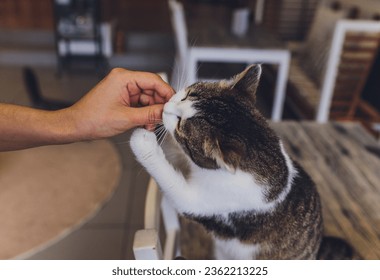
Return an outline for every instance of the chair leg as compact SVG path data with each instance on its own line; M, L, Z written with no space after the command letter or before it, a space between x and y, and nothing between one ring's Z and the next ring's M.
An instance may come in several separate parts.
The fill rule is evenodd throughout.
M133 249L134 255L136 260L158 260L163 259L163 255L159 237L157 230L153 229L143 229L145 230L140 230L135 233L133 245Z

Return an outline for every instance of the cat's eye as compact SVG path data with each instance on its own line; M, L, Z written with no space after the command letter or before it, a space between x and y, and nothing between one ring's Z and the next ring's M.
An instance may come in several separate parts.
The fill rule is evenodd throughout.
M196 97L197 95L197 93L193 91L194 92L189 92L188 97Z
M197 93L193 91L189 91L185 97L180 101L183 101L185 100L189 97L196 97L197 95Z
M179 130L180 129L181 121L182 120L181 117L177 116L177 121L178 119L177 126L177 130Z

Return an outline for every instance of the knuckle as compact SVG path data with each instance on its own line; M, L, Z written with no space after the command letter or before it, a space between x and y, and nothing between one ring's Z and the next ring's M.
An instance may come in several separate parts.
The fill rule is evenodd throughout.
M118 67L114 68L113 68L110 73L110 75L114 76L118 76L125 72L126 70L122 68Z

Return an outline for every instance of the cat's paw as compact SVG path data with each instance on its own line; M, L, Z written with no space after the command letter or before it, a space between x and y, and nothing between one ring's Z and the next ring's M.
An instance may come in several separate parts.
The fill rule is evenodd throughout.
M133 133L130 140L130 145L133 152L139 161L143 163L154 157L158 156L163 152L157 141L156 135L152 132L141 128L137 128Z

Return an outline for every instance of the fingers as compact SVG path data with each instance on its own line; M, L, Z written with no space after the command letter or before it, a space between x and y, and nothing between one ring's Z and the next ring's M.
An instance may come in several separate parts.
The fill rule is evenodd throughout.
M172 87L162 80L160 76L156 74L144 72L136 72L125 70L125 72L123 73L125 81L127 81L126 88L129 95L131 99L131 102L136 104L141 102L146 104L149 99L149 104L165 103L174 95L174 91ZM143 100L140 100L140 97L144 95Z
M164 104L166 101L162 98L156 95L150 96L151 95L142 94L136 98L138 104L144 106L146 106L156 104Z
M134 127L139 126L144 126L148 129L150 129L150 130L154 128L156 124L160 123L162 120L163 105L161 104L157 104L153 105L139 108L129 108L129 120L131 121L131 125Z
M174 94L174 91L172 87L164 81L162 79L159 75L151 73L146 73L138 72L139 78L136 82L137 87L138 87L143 90L144 93L151 96L155 96L154 97L156 101L162 100L164 102L168 101Z
M150 96L145 95L141 95L139 99L139 102L137 102L143 106L147 106L155 104L154 103L153 97L152 99Z

